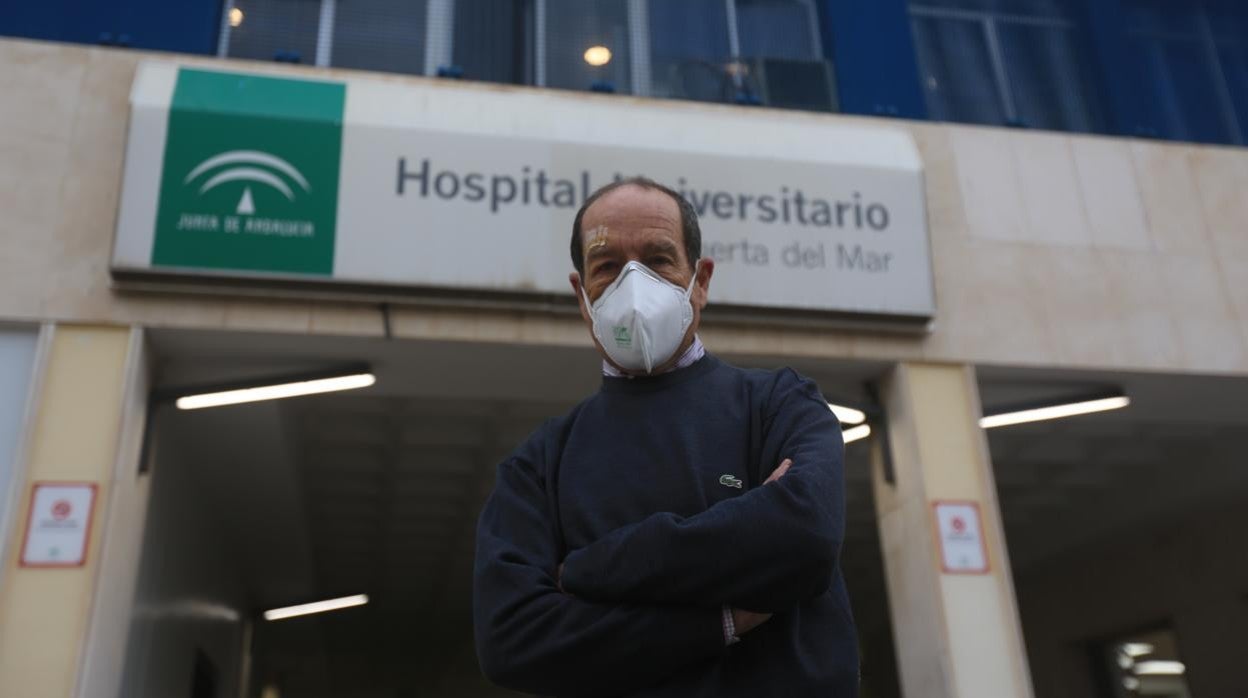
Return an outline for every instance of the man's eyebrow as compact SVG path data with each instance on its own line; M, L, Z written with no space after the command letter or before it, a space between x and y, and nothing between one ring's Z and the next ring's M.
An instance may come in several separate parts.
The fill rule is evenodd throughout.
M678 247L674 242L668 239L659 239L650 241L645 244L644 251L648 254L654 254L664 252L674 255L678 253Z
M609 255L613 253L613 249L608 246L604 245L597 245L589 248L585 256L586 261L592 260L599 257Z

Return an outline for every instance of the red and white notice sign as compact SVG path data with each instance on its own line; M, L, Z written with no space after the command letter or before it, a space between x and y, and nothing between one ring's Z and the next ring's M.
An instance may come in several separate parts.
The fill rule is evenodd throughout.
M979 507L976 502L961 502L941 501L933 504L940 545L942 572L950 574L987 574L989 569L982 531Z
M77 567L85 564L97 485L93 483L42 482L34 484L29 517L20 560L21 567Z

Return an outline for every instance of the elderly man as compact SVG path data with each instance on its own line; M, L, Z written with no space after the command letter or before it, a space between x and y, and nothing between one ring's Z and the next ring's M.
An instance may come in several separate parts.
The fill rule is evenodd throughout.
M487 678L523 692L562 696L856 696L858 665L855 632L838 558L844 528L841 431L816 385L791 370L770 371L737 369L706 353L696 333L714 269L713 260L700 258L701 237L695 211L676 191L640 177L606 186L588 199L573 223L571 285L603 363L602 388L567 414L545 423L498 468L496 484L478 524L474 592L474 621L478 655Z

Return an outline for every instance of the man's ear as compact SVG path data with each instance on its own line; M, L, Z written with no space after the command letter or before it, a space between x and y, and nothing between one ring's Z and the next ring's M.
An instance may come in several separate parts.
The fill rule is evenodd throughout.
M585 304L585 295L582 291L582 284L580 274L574 271L570 273L568 278L579 307L582 318L588 324L592 325L588 309Z
M695 283L693 291L691 295L691 300L699 309L703 308L707 305L709 297L709 284L713 274L715 265L713 259L705 257L698 261L698 267L695 277Z

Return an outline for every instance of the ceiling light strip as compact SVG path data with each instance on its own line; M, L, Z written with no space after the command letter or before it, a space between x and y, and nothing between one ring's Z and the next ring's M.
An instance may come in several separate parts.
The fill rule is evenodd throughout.
M842 434L844 443L846 444L866 438L871 434L871 427L867 424L863 424L843 430Z
M828 407L842 424L847 425L857 425L863 423L866 419L866 415L863 411L849 407L832 403L828 403Z
M375 376L369 372L335 377L301 381L199 394L181 397L176 400L176 406L180 409L187 410L294 397L322 393L364 388L375 384Z
M1102 398L1015 411L985 416L980 419L980 426L985 429L1031 422L1056 419L1123 408L1130 404L1130 400L1126 395Z
M312 614L320 613L363 605L369 602L368 596L364 594L356 595L279 608L265 611L263 615L266 620L271 621Z

